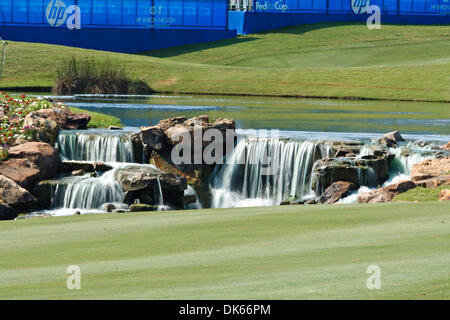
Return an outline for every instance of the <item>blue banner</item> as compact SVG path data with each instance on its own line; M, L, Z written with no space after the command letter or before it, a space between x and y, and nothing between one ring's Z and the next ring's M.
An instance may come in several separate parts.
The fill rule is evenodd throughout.
M228 0L0 0L0 25L42 25L56 27L66 27L70 29L79 29L83 27L129 27L152 28L180 27L193 28L197 27L226 28L228 4Z
M280 12L294 11L299 12L308 12L353 13L359 14L364 13L364 9L370 5L378 5L383 13L400 14L450 14L450 0L253 0L252 5L249 5L253 10L263 12L265 11Z

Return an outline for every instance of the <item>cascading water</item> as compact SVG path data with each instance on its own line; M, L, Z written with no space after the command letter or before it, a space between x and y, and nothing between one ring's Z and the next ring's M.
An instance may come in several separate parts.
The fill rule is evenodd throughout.
M85 131L64 131L60 133L57 142L57 146L60 152L61 160L66 161L89 162L100 161L108 163L113 169L105 172L97 172L95 178L89 174L78 176L65 177L59 180L53 188L51 208L51 214L58 215L73 214L74 211L87 212L95 212L103 210L102 206L107 203L115 203L116 207L123 208L124 193L120 185L115 179L115 173L119 169L134 162L134 153L131 132L117 132L102 130L89 130ZM162 203L162 193L159 189L160 196L157 199Z
M331 150L327 145L308 141L297 141L277 140L266 138L245 138L240 140L235 149L228 157L226 163L216 170L212 193L213 197L212 202L213 207L265 205L276 205L287 198L293 197L304 199L314 196L311 184L311 173L315 162L320 159L331 156Z
M92 161L115 162L135 163L132 139L130 132L118 132L95 130L88 130L86 131L64 131L60 133L57 142L57 147L60 151L62 161Z
M101 206L106 203L119 203L123 202L124 194L118 182L114 180L115 168L102 174L98 177L89 177L89 175L78 177L67 177L60 180L55 189L52 199L52 208L75 209L101 209Z

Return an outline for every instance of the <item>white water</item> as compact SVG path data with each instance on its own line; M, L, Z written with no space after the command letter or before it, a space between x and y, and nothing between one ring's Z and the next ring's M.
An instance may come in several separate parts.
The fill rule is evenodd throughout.
M235 149L228 157L225 165L216 168L212 185L212 208L265 206L276 205L289 198L294 197L300 201L315 197L311 184L311 175L318 160L332 156L330 147L323 143L308 141L277 140L266 138L245 137L240 140ZM130 132L92 131L71 132L67 131L60 135L58 142L63 160L104 161L114 168L94 178L89 176L63 178L55 188L51 213L53 215L63 215L74 214L77 210L80 214L102 212L104 203L116 203L119 208L125 196L118 182L114 180L114 174L118 168L132 164L135 160ZM417 163L433 156L431 147L419 147L414 143L404 145L411 150L410 156L403 156L401 148L393 148L389 151L397 156L392 163L391 176L385 185L409 178L411 168ZM368 171L360 176L361 184L366 184L356 192L341 200L342 203L356 202L358 195L369 190L368 185L371 185L376 173ZM159 210L166 210L159 178L155 190L155 197ZM359 157L374 154L368 143L360 149ZM197 204L189 204L188 209L198 209L203 207L197 200ZM196 193L190 186L185 194Z
M325 145L307 141L287 141L264 138L244 138L238 144L223 166L216 171L212 192L212 206L216 208L270 205L276 205L287 198L292 197L303 199L313 197L314 193L311 186L311 174L315 162L320 159L331 156L330 148Z
M62 161L90 161L117 162L135 163L132 140L130 132L108 132L97 130L88 130L75 132L71 131L63 131L59 136L57 142L57 147L60 151Z
M98 177L89 177L88 175L80 177L69 177L61 180L56 187L53 197L52 208L88 209L101 209L103 204L115 202L119 203L123 202L124 194L120 185L114 178L114 175L117 169L113 169L102 174Z

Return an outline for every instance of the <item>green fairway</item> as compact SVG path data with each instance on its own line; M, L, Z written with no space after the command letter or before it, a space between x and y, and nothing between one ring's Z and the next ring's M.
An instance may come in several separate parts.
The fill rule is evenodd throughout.
M73 55L79 57L91 56L96 58L109 57L117 64L123 64L132 75L147 82L153 89L161 92L303 96L444 101L450 101L450 26L383 25L381 30L368 30L363 23L334 23L297 26L233 39L148 52L137 55L112 53L50 45L10 42L7 53L7 61L4 67L4 77L0 82L0 88L53 86L56 63L64 57Z
M450 299L449 267L450 263L450 203L429 202L418 204L397 203L372 205L297 206L131 214L113 214L0 222L0 299L255 299L350 299ZM78 265L81 269L81 290L69 291L66 287L66 270L69 265ZM366 270L371 264L381 267L381 290L368 290Z

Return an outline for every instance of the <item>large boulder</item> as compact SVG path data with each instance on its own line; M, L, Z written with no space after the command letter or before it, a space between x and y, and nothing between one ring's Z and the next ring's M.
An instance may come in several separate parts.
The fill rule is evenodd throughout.
M379 143L384 144L389 147L396 147L398 144L398 142L402 142L405 141L403 137L401 135L399 131L394 131L386 134L378 140Z
M332 204L337 202L341 199L345 197L353 190L359 189L358 188L358 186L352 182L338 181L339 182L334 182L331 186L326 189L319 199L319 203L326 204Z
M362 194L358 196L358 203L370 203L387 202L391 202L394 198L397 195L405 192L416 187L415 183L409 180L405 180L394 184L368 192Z
M38 114L51 119L57 123L61 129L68 130L72 130L87 129L87 126L91 119L90 115L83 113L75 113L71 112L68 108L52 108L48 109L39 110Z
M7 177L0 175L0 203L5 204L12 208L16 213L22 211L28 211L37 208L37 201L35 197L30 193L15 182Z
M390 154L387 156L383 156L379 157L370 155L361 157L349 158L326 158L318 162L315 166L313 174L313 179L312 183L317 194L320 195L335 182L341 181L353 183L358 186L364 185L373 187L383 184L389 177L389 162L391 158Z
M33 112L29 113L25 118L24 123L24 128L28 128L33 129L33 140L35 141L47 143L54 145L57 139L59 133L60 127L57 122L44 113L43 110Z
M195 163L194 152L194 139L195 133L200 131L202 135L210 129L215 129L219 131L223 139L223 156L232 148L227 148L227 141L230 145L235 143L235 130L236 126L233 120L223 118L212 121L206 114L195 118L188 119L185 117L175 117L168 119L161 120L156 126L141 128L141 138L143 146L145 158L149 159L152 164L162 171L186 178L189 184L193 186L201 201L205 206L209 206L211 199L209 184L209 178L214 169L215 164L207 164L203 161L200 165ZM172 152L178 145L184 137L190 137L192 149L190 156L190 163L174 164L172 157ZM203 152L212 142L203 140L199 151ZM229 138L234 140L226 141L227 133Z
M3 204L0 203L0 220L12 220L16 218L17 216L17 214L9 205Z
M411 175L412 180L417 182L429 179L437 178L437 177L450 175L450 157L444 157L446 158L434 159L429 159L421 162L417 164L412 168Z
M62 167L62 163L57 152L55 150L50 144L38 142L30 142L13 147L9 151L9 160L0 164L0 174L12 179L22 187L30 191L31 191L38 180L51 178L55 177L59 174Z
M119 183L125 193L125 203L133 204L137 199L139 203L153 205L158 204L160 192L161 188L164 203L175 209L184 209L184 192L187 188L187 184L186 179L172 174L164 173L150 166L128 166L123 168L118 169L115 174L115 178Z

